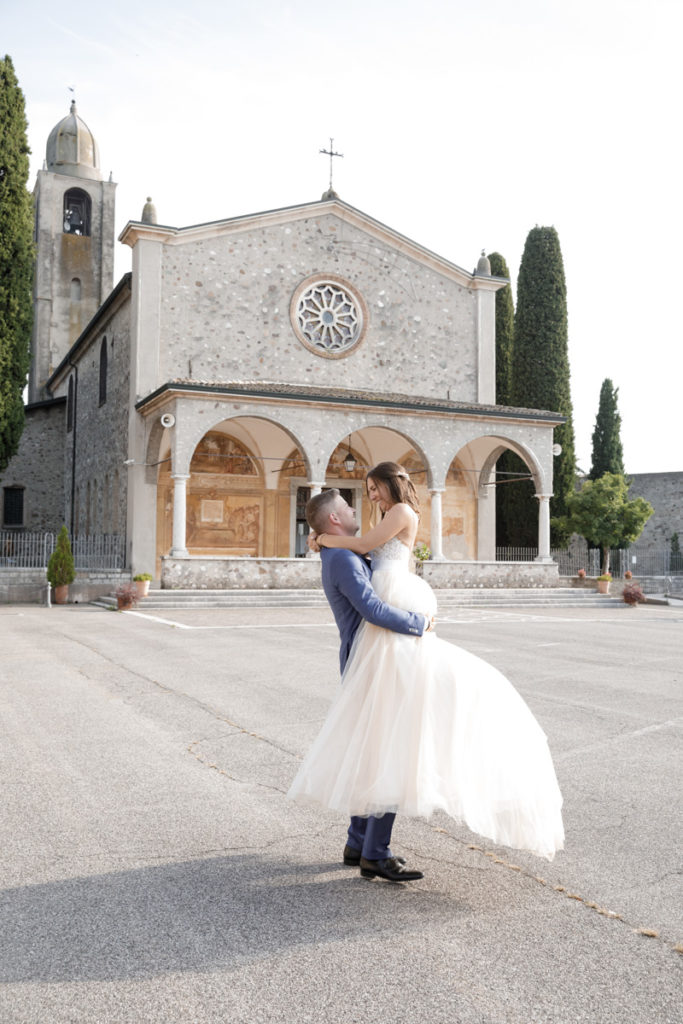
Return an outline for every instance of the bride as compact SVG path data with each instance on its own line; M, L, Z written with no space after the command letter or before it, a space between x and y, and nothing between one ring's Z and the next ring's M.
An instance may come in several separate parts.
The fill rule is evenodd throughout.
M358 629L338 693L319 734L303 762L288 794L293 799L313 801L351 816L379 816L388 812L427 817L439 809L495 843L529 851L549 859L563 847L562 800L544 732L513 685L490 664L429 632L420 637L392 632L364 621ZM384 462L372 469L367 478L367 495L383 515L380 522L364 536L354 537L321 534L314 538L320 547L344 547L362 555L371 553L373 589L383 601L395 607L435 616L436 600L432 589L409 569L418 526L419 500L407 472L398 463Z

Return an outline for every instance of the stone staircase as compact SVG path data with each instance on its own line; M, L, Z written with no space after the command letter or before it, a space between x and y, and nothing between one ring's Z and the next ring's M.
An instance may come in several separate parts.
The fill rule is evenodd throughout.
M258 590L167 590L155 589L136 606L139 611L162 613L172 609L198 609L237 608L241 609L286 607L293 608L326 607L327 602L322 589ZM497 589L478 588L435 590L440 614L467 608L571 608L607 607L622 604L621 598L599 595L592 589L553 588ZM116 597L108 595L91 602L99 607L116 609Z

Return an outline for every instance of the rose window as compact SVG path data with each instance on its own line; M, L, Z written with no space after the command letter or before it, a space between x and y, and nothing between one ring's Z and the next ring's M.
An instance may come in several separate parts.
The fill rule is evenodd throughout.
M295 295L292 305L292 318L296 332L305 345L319 354L334 357L347 354L359 341L363 331L363 312L361 303L352 293L346 284L339 281L325 279L302 285Z

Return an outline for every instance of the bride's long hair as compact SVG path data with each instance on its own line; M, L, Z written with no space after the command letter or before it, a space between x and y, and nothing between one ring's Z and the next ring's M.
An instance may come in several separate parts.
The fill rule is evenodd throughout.
M404 503L408 505L419 515L420 511L420 503L414 486L406 469L400 464L393 462L382 462L369 471L366 478L366 485L371 478L375 483L382 483L387 487L392 503Z

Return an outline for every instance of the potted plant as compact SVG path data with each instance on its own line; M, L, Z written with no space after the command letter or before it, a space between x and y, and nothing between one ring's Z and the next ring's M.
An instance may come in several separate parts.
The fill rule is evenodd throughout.
M623 598L625 603L631 607L636 607L638 603L644 603L646 599L639 585L633 582L624 584L623 593Z
M631 571L627 569L624 573L624 578L627 580L631 580L633 575Z
M148 596L150 585L152 578L151 574L147 573L138 573L133 578L136 585L137 593L137 597L139 600Z
M416 572L417 575L422 575L423 563L431 558L431 550L425 542L420 542L413 550L413 555L417 561Z
M603 594L608 594L609 590L609 586L612 580L612 575L608 572L603 574L596 579L598 593Z
M73 556L66 526L64 524L59 532L55 548L49 559L47 569L47 581L54 587L56 604L63 604L67 602L69 585L75 580L75 568Z
M117 600L117 604L118 610L127 610L131 608L136 604L138 593L136 584L131 582L119 585L116 589L115 593Z
M577 576L580 583L584 582L586 578L586 570L584 569L579 569L577 572Z

